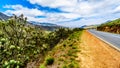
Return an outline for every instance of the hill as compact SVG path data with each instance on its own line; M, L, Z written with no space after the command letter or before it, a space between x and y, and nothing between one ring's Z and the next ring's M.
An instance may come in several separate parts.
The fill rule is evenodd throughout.
M103 31L107 32L116 33L120 34L120 18L117 19L112 21L107 21L109 22L104 23L97 27L97 30Z
M96 29L98 25L84 25L79 28L88 29Z
M54 64L57 60L57 58L55 57L50 56L50 57L51 58L47 57L48 53L52 51L53 52L55 46L56 48L57 44L59 44L63 42L64 45L60 46L62 48L58 48L57 51L59 50L66 55L62 57L64 57L67 63L69 63L69 60L70 61L74 63L69 64L69 67L70 68L71 65L74 65L75 67L72 68L76 68L76 66L77 61L75 61L76 52L76 48L74 43L78 41L76 41L80 35L82 30L80 29L75 29L61 28L57 30L48 32L50 31L41 30L41 28L39 28L33 25L29 25L27 21L26 22L26 17L24 17L23 15L17 16L13 16L13 18L6 21L0 21L0 55L0 68L36 68L37 64L38 66L41 65L45 60L45 66L48 66ZM61 56L58 55L56 51L55 53L60 57L58 58L62 59ZM65 63L61 61L61 64L64 64ZM69 58L66 58L65 56L69 56ZM68 48L70 50L65 50ZM64 50L64 51L62 50L63 48ZM68 64L65 65L67 65L68 67ZM60 65L62 66L64 65ZM65 41L66 40L68 41ZM66 54L67 52L67 55ZM71 58L73 59L70 59Z
M55 31L53 30L63 27L55 24L49 23L44 23L32 21L29 22L29 23L36 26L41 28L45 30L46 30Z
M6 15L0 12L0 20L5 20L9 19L9 16Z

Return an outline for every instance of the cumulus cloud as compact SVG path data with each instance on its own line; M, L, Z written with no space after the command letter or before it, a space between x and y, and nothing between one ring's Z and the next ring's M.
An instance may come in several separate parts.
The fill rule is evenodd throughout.
M65 1L57 0L27 0L31 3L34 4L38 4L39 5L52 7L53 8L62 7L66 6L64 7L69 6L67 7L71 6L74 6L77 1L78 0L63 0Z
M14 10L7 10L6 13L13 13L18 15L21 14L25 14L27 16L37 16L45 14L41 11L35 8L34 9L30 9L26 7L24 7L21 5L7 5L3 7L6 8L10 8Z
M76 26L74 25L78 26L86 24L99 24L101 21L101 23L111 19L119 18L120 14L120 0L113 0L115 1L109 0L27 0L27 1L36 6L36 4L41 6L43 7L56 8L64 12L65 12L67 13L58 12L54 12L54 13L42 11L40 9L34 8L28 8L21 5L7 5L3 7L6 8L11 8L8 10L4 12L7 14L16 14L18 15L22 13L29 18L30 22L32 19L32 21L45 22L49 22L58 24L63 25L72 26ZM45 16L45 18L39 18L35 16ZM83 19L78 19L81 18Z
M69 12L78 13L84 15L92 14L96 12L97 14L99 12L100 13L104 11L104 12L108 12L103 10L108 10L109 11L112 7L113 6L119 5L118 4L120 1L120 0L114 0L116 1L108 0L63 0L65 1L57 0L27 0L32 4L36 4L44 6L47 6L53 8L60 8L62 10Z
M79 15L74 13L66 13L68 14L64 13L46 13L42 11L37 9L37 8L32 9L25 7L24 7L21 5L5 5L4 8L8 8L10 10L8 10L3 13L10 15L14 14L18 15L23 14L28 17L28 20L31 21L44 22L54 22L52 23L65 20L69 20L70 19L79 17ZM46 18L40 18L36 16L46 16Z
M120 14L120 5L117 7L116 7L114 11L117 12L119 12Z
M34 17L44 15L44 12L41 11L35 8L34 9L30 9L26 7L24 7L21 5L7 5L5 6L4 7L4 8L8 8L9 9L10 8L12 10L8 10L3 13L5 13L9 15L16 14L17 15L24 14L27 18L28 16L28 20L34 20L38 21L39 19Z

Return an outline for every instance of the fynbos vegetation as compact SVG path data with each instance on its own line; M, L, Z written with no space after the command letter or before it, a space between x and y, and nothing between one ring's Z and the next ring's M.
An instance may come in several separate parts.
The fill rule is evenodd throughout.
M78 29L74 29L73 31L75 32L73 33L66 39L62 42L58 44L57 43L57 47L56 45L50 52L49 51L45 58L46 60L45 59L42 65L41 63L39 68L80 68L79 63L78 65L79 62L75 59L78 58L78 54L77 53L81 51L80 49L80 45L78 44L82 43L80 41L80 35L82 34L82 30Z
M67 28L61 28L53 32L49 32L42 30L40 30L42 29L35 26L31 25L27 23L27 18L22 15L18 16L14 15L12 18L6 21L0 21L0 68L25 68L29 62L33 62L38 60L41 59L43 59L39 61L42 62L44 59L44 57L47 53L50 50L61 41L65 40L67 37L75 31L78 29L71 30ZM53 63L54 62L54 58L47 58L49 59L45 59L46 60L46 64L48 65Z
M110 21L106 23L102 24L101 25L97 27L97 30L109 32L116 33L120 34L120 19L115 19L117 20Z

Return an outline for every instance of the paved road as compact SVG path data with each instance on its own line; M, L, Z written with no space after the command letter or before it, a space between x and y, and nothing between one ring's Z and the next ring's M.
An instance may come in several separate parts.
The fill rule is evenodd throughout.
M120 34L116 34L104 32L93 30L88 30L89 32L98 37L107 42L108 42L113 45L119 49L120 49Z

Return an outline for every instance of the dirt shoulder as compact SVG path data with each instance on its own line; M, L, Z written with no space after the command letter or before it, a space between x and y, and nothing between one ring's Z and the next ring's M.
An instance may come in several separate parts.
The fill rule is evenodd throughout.
M91 34L89 32L85 31L84 31L81 38L81 45L80 43L81 49L80 47L81 51L82 52L78 53L79 57L76 59L79 60L81 68L120 68L120 52L119 52L116 50L112 48L107 44L102 41Z

